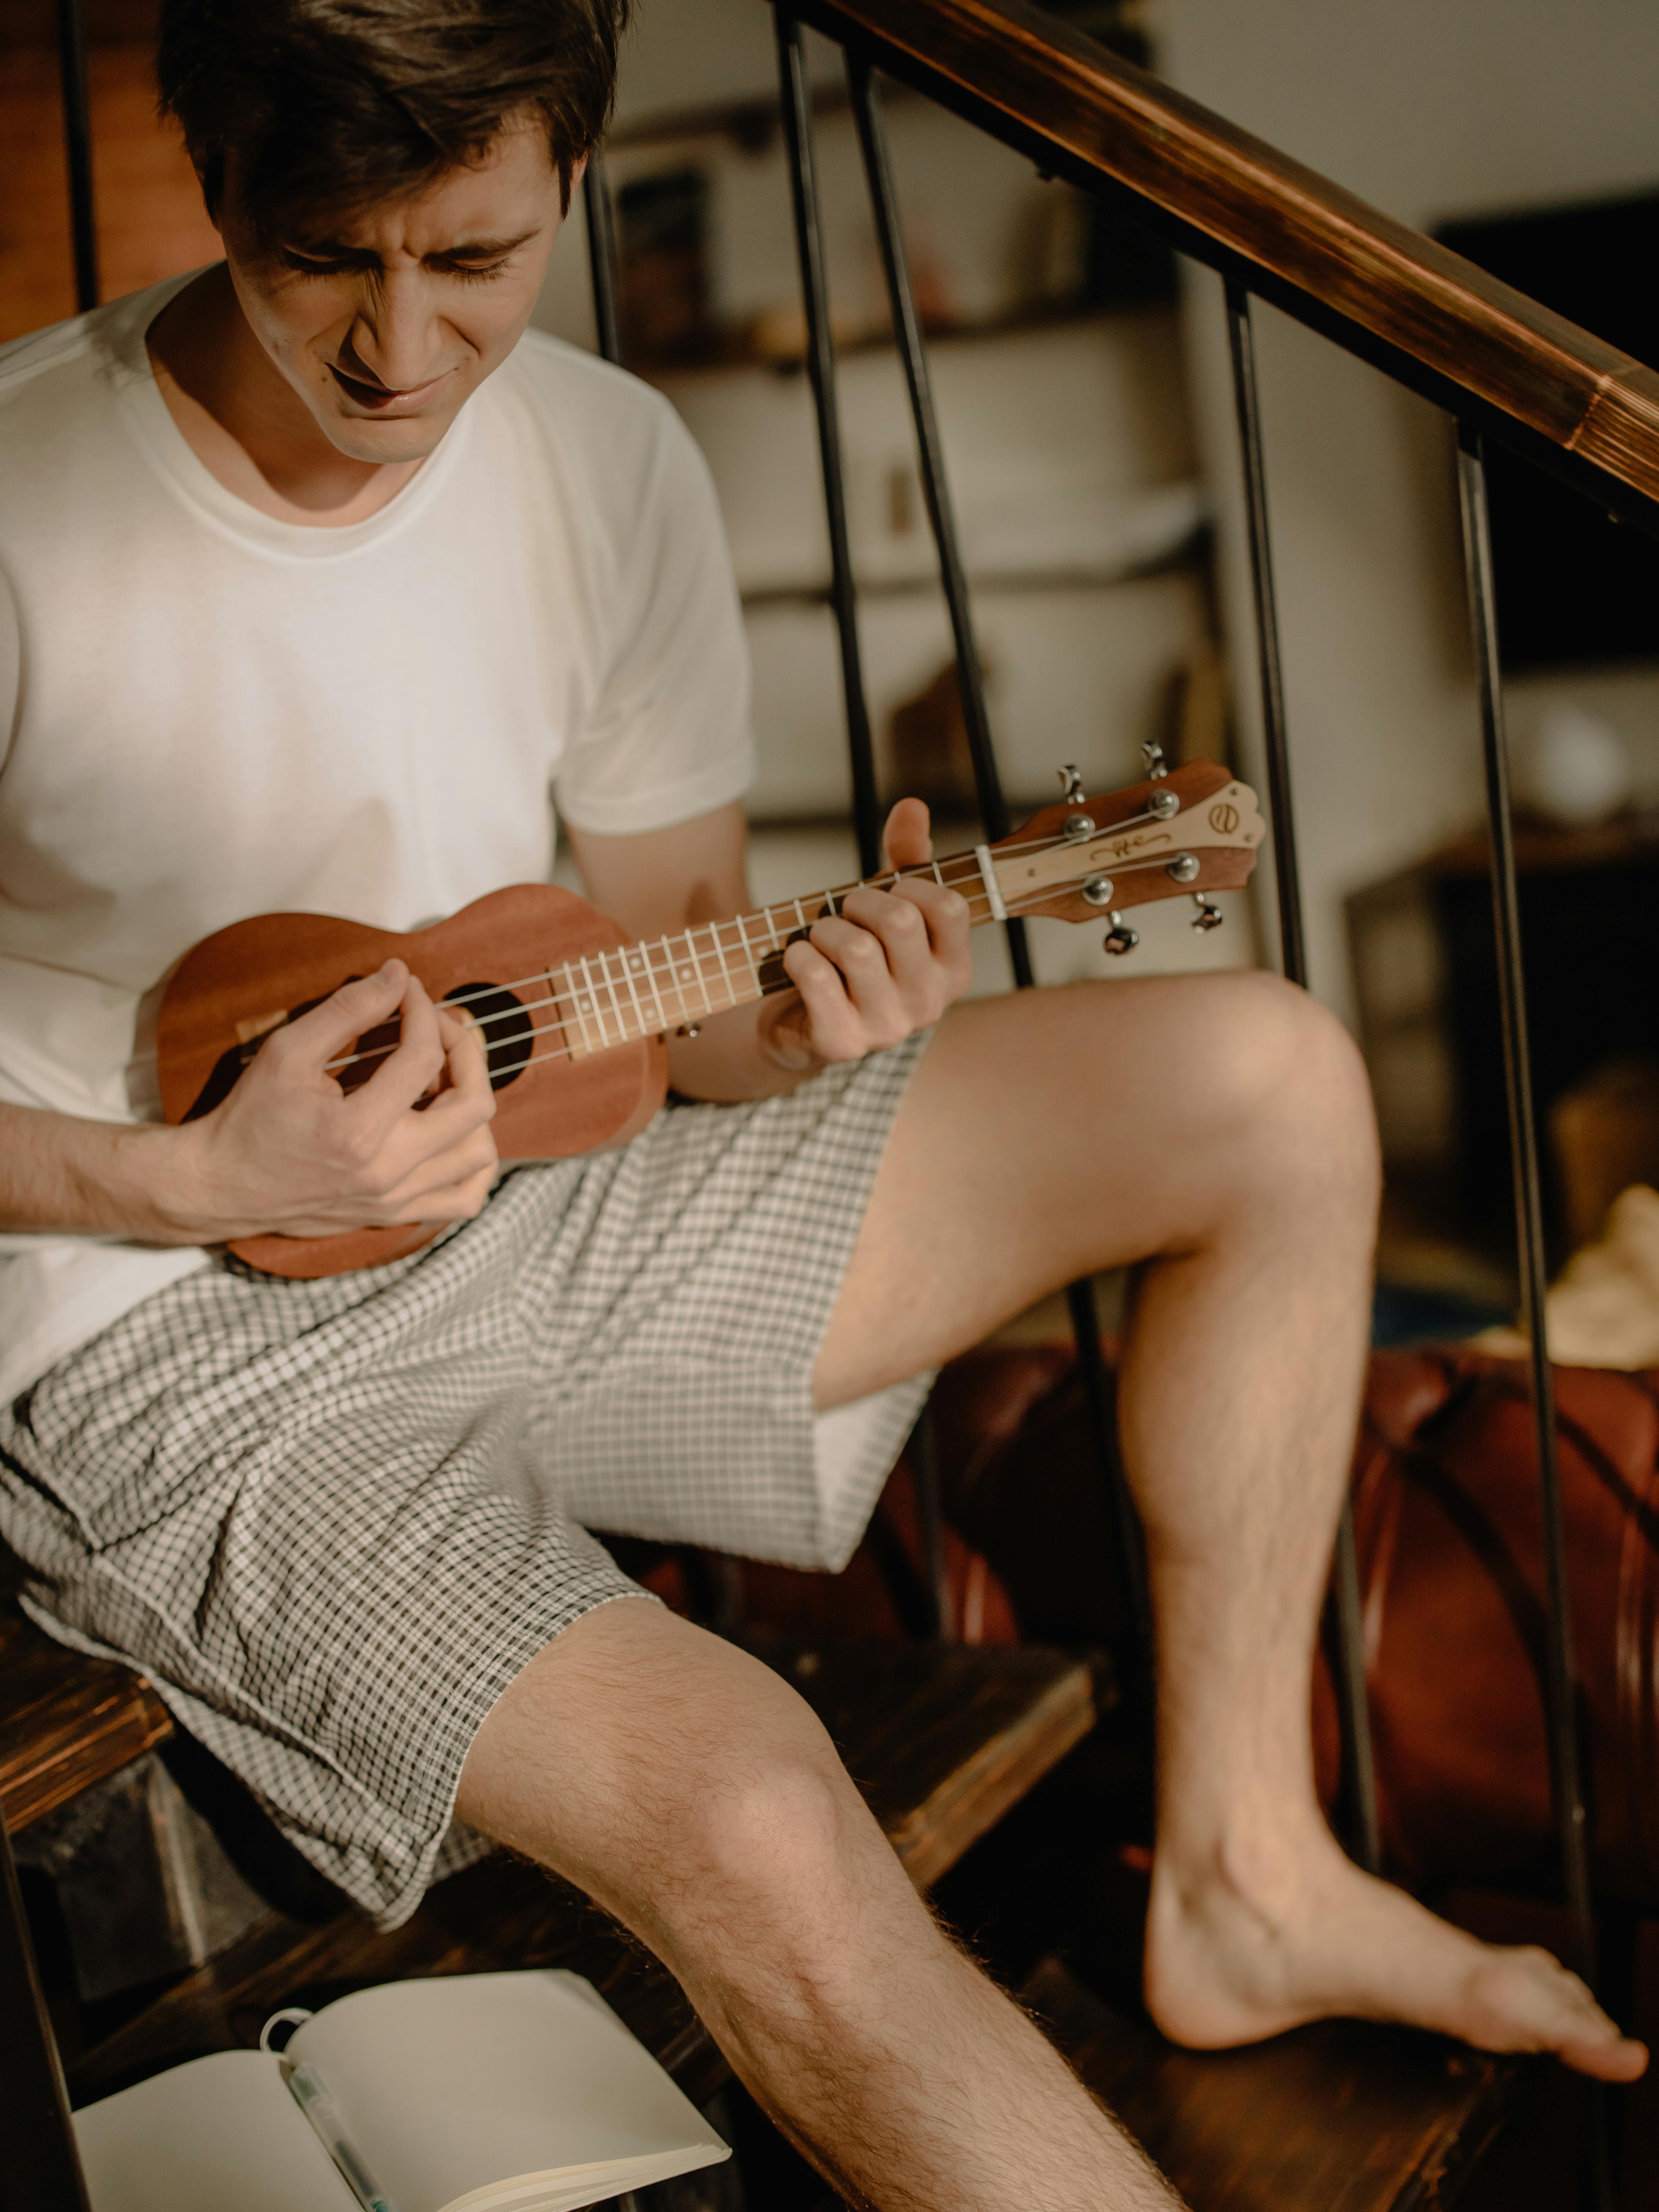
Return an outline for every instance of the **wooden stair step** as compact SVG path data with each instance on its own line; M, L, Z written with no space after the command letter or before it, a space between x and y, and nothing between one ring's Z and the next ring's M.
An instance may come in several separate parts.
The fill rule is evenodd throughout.
M1168 2044L1139 2013L1117 2009L1078 1982L1058 1960L1047 1960L1027 1982L1020 1995L1079 2073L1167 2173L1194 2212L1435 2212L1451 2204L1474 2164L1497 2132L1530 2062L1492 2057L1425 2033L1347 2021L1323 2021L1243 2050L1198 2053Z
M586 1975L695 2100L703 2102L726 2080L726 2065L667 1972L577 1891L528 1864L498 1855L434 1887L404 1927L383 1935L353 1911L312 1929L274 1914L168 1993L72 2069L71 2091L77 2106L168 2065L216 2050L253 2045L270 2012L287 2004L320 2005L357 1987L398 1978L543 1966L567 1966ZM1100 1690L1088 1666L1066 1655L1031 1647L796 1645L769 1637L755 1646L817 1711L913 1878L923 1887L935 1880L1092 1727Z
M112 1662L87 1656L59 1644L15 1611L0 1609L0 1816L11 1833L17 1834L163 1741L173 1733L173 1721L143 1677Z

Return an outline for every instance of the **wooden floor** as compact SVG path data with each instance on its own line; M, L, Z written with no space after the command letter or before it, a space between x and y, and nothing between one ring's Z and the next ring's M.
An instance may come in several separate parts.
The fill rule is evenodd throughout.
M1145 2020L1121 2013L1082 1986L1059 1962L1046 1961L1021 1992L1081 2075L1169 2175L1194 2212L1285 2212L1318 2207L1318 2212L1407 2212L1449 2205L1501 2124L1525 2069L1421 2033L1345 2021L1322 2023L1243 2051L1200 2054L1171 2047Z

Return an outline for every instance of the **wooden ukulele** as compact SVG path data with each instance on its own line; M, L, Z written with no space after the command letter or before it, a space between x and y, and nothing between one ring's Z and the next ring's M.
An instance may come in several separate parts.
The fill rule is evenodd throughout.
M789 987L781 953L856 885L825 891L640 944L577 896L547 884L496 890L439 925L404 935L303 912L259 916L216 932L188 952L167 984L157 1017L158 1069L164 1113L170 1124L194 1119L221 1103L270 1034L394 955L405 962L434 1000L465 1008L484 1037L492 1086L500 1096L492 1132L503 1160L564 1158L624 1141L647 1124L666 1096L666 1034ZM1208 930L1223 918L1202 893L1245 884L1265 829L1254 794L1217 763L1199 761L1103 798L1085 797L1075 770L1065 771L1066 798L998 843L871 879L879 888L903 875L930 875L966 897L974 925L1029 915L1108 922L1107 950L1127 953L1138 940L1121 909L1190 892L1200 908L1193 927ZM233 1241L228 1249L275 1276L310 1279L391 1261L428 1243L442 1224L415 1223L306 1238L266 1234ZM365 1081L398 1041L397 1019L365 1034L330 1068L346 1091Z

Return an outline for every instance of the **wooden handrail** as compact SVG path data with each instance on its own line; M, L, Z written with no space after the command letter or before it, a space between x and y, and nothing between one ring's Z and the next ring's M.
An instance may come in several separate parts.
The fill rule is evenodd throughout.
M1267 297L1301 296L1373 340L1425 371L1438 388L1462 393L1648 501L1659 501L1659 374L1174 90L1027 0L804 0L798 12L831 34L863 46L886 66L956 90L974 112L1005 118L1023 146L1048 146L1068 176L1082 169L1119 184L1221 251L1218 256L1261 276Z

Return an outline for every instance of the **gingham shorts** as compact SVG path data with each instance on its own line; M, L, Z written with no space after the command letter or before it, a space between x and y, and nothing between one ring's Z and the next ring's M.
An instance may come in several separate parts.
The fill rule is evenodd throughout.
M508 1173L481 1216L410 1260L328 1280L292 1284L218 1263L153 1295L0 1411L0 1534L25 1565L27 1609L61 1640L140 1667L182 1726L240 1776L300 1851L386 1927L409 1916L429 1881L482 1848L452 1823L455 1789L472 1735L502 1691L548 1639L597 1605L640 1593L586 1528L695 1543L812 1568L844 1565L926 1391L926 1376L815 1419L810 1379L896 1109L926 1039L922 1037L751 1106L674 1105L623 1151Z

